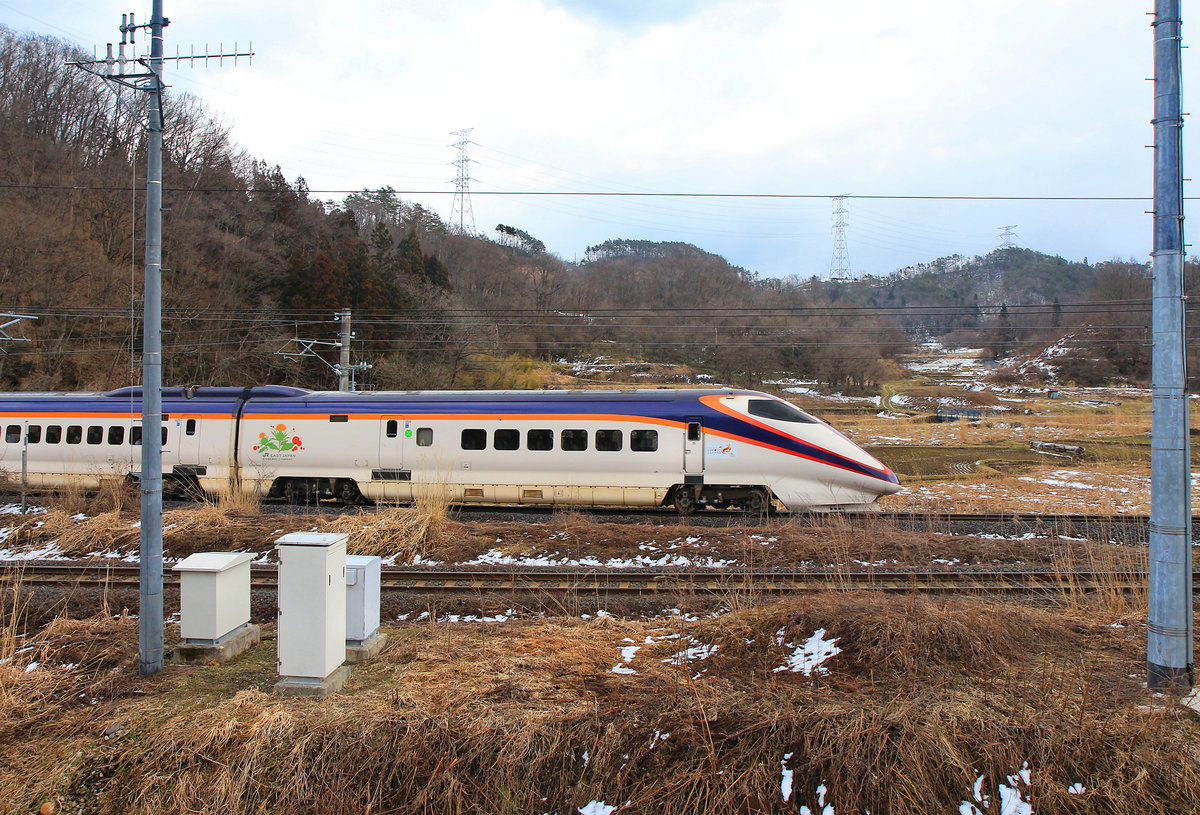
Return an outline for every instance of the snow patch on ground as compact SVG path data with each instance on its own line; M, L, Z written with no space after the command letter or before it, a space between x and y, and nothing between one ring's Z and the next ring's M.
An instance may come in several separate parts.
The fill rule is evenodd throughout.
M784 665L774 668L775 673L786 671L802 673L806 676L828 674L828 669L824 667L824 663L843 651L836 646L837 638L825 639L826 630L822 628L816 630L814 634L802 644L784 643L785 630L781 627L776 633L776 644L794 649L792 653L785 657Z

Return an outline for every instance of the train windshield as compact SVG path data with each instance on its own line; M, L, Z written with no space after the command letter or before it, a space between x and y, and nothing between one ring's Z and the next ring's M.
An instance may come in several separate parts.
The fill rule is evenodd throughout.
M748 412L754 416L779 421L801 423L818 423L818 420L789 404L782 401L763 399L751 399L748 403Z

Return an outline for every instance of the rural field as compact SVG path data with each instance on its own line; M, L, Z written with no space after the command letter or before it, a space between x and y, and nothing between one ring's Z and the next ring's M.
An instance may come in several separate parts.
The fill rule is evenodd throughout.
M163 543L169 560L197 551L242 550L270 562L275 538L292 531L346 531L351 553L380 555L388 565L477 568L820 569L831 576L822 589L787 595L731 590L640 594L387 593L382 607L387 646L377 659L354 667L343 692L319 702L275 696L274 600L255 595L253 617L264 626L264 643L225 664L169 668L153 678L137 676L137 589L39 588L8 572L0 634L0 796L5 812L62 812L581 813L985 813L1192 812L1200 794L1196 713L1145 688L1145 591L1118 586L1084 589L1066 577L1082 569L1128 574L1145 567L1146 548L1105 534L960 534L829 516L736 519L717 525L670 516L627 524L568 509L525 520L465 520L443 504L316 513L247 501L215 502L166 512ZM1079 389L990 384L973 351L961 350L910 363L910 376L875 397L843 397L797 381L777 384L796 404L826 419L897 471L905 489L881 502L883 510L1144 515L1149 507L1149 393L1133 388ZM39 496L34 512L0 507L0 558L30 562L59 559L137 560L135 497L116 486L97 495ZM903 594L863 590L837 576L876 570L949 570L970 567L1059 570L1062 588L1013 593ZM178 614L168 620L168 647L178 634Z

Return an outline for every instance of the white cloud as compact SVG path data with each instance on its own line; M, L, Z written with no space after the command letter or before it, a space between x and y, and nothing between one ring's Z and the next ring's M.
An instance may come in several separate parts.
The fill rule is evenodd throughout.
M254 43L254 66L169 71L173 86L201 95L233 124L235 139L255 155L322 190L392 185L400 190L452 190L452 130L473 126L474 190L501 189L1012 195L1149 195L1151 35L1144 7L1121 0L930 0L918 3L865 0L851 5L786 0L710 0L643 5L522 0L334 3L304 0L237 3L230 0L167 0L167 49ZM829 202L478 198L473 202L478 227L517 223L569 258L601 239L620 236L688 240L769 275L825 271L831 248ZM879 273L944 254L985 252L995 247L995 224L1017 223L1021 244L1071 257L1144 256L1150 246L1146 204L987 204L851 201L849 240L855 268ZM58 0L10 0L0 5L0 23L104 43L128 4L111 0L83 6ZM448 195L420 199L437 211L449 212ZM1185 156L1196 141L1186 128Z

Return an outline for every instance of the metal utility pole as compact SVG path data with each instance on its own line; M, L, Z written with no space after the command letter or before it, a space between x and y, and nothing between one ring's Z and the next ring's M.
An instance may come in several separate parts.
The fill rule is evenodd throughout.
M845 279L852 276L846 241L846 230L848 226L848 216L847 195L832 197L834 221L833 225L834 245L831 262L830 273L831 277Z
M164 642L162 526L162 410L161 283L162 242L162 202L163 60L199 59L247 56L251 53L163 57L163 29L170 23L163 14L163 0L153 0L150 23L137 25L132 14L122 15L120 57L114 60L110 43L106 59L72 63L78 67L119 85L147 93L150 104L147 131L147 184L145 226L144 326L143 346L139 596L139 675L148 676L163 670ZM145 58L126 59L125 45L134 46L138 29L150 29L150 54ZM143 70L127 73L126 66L135 62Z
M448 223L453 229L455 225L455 215L457 212L457 231L461 234L475 234L475 225L469 190L469 165L471 161L467 154L468 145L472 144L468 137L473 128L465 128L451 133L459 138L452 146L458 149L459 155L453 163L457 169L455 181L455 194Z
M1153 26L1155 54L1153 268L1152 297L1152 380L1153 392L1152 437L1152 497L1149 537L1150 558L1147 667L1149 689L1186 691L1193 683L1193 632L1191 544L1191 488L1188 395L1185 366L1183 272L1185 247L1183 236L1182 118L1180 104L1181 25L1180 0L1156 0Z

